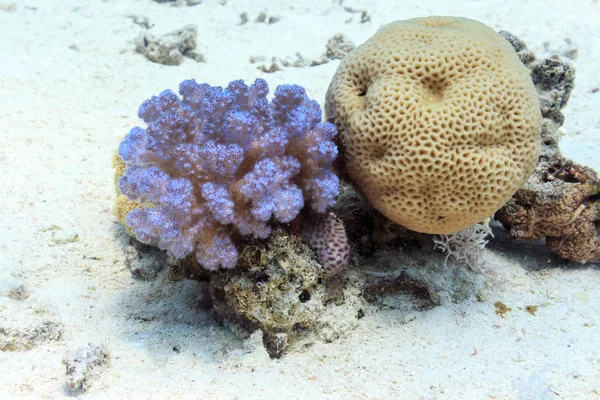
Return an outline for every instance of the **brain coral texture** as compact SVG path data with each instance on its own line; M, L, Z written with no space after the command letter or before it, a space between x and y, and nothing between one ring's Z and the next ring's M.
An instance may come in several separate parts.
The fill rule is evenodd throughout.
M481 221L499 209L526 180L533 171L539 152L541 116L536 92L528 73L509 43L487 26L469 19L446 17L427 17L395 22L384 27L375 35L348 55L339 66L328 90L326 110L328 120L336 123L340 131L341 148L348 174L377 209L393 221L415 231L443 234L453 233Z
M236 265L238 255L232 234L251 235L256 238L265 238L272 233L268 221L289 222L296 217L306 201L314 212L322 213L333 203L338 191L338 178L331 170L331 165L338 152L332 140L337 132L334 124L321 122L321 110L318 104L307 97L303 88L295 85L281 85L276 90L272 102L267 101L268 85L259 79L249 87L241 81L232 81L226 89L197 83L193 80L183 81L180 86L181 99L171 91L164 91L158 96L144 102L139 109L139 115L148 125L147 129L134 127L120 145L119 154L127 168L118 183L119 190L130 199L145 205L128 213L125 222L140 241L166 249L173 257L182 258L194 252L199 263L208 269L231 268Z

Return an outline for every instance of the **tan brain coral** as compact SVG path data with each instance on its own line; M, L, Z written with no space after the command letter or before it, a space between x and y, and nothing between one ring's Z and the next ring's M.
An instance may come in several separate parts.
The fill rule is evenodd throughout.
M446 234L458 231L481 221L498 210L527 179L534 169L539 153L541 114L536 92L528 72L509 43L490 28L478 22L464 18L430 17L394 22L384 27L375 35L348 55L339 66L328 90L326 109L328 119L339 127L343 160L348 173L375 208L392 220L412 230L428 233Z

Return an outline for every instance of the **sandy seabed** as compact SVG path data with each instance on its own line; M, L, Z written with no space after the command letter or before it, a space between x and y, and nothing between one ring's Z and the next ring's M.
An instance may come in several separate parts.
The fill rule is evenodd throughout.
M222 86L235 79L265 78L273 90L280 83L298 83L322 104L326 90L339 61L306 68L287 67L268 75L249 62L250 57L287 57L299 53L308 58L319 58L331 36L342 32L358 45L390 21L437 14L469 17L517 35L539 56L564 52L568 38L579 54L571 61L577 69L576 85L567 108L561 148L566 156L600 171L600 74L600 3L590 0L552 1L430 1L227 1L208 0L196 6L174 7L149 0L27 0L12 2L0 1L0 261L0 333L21 332L30 339L30 350L0 352L0 398L59 398L69 396L62 358L86 343L101 345L109 352L109 362L91 382L83 398L322 399L525 399L525 390L518 390L519 382L527 381L534 398L600 399L600 271L597 265L550 264L544 247L499 241L486 249L486 258L503 272L504 281L487 287L484 298L445 303L429 311L408 315L391 309L360 318L346 334L331 343L318 341L304 351L291 353L278 360L271 360L255 337L240 341L230 330L217 324L208 312L194 306L194 282L168 282L161 276L150 282L135 279L127 266L119 228L111 212L114 190L110 159L124 133L137 124L137 107L145 99L190 78ZM146 16L157 35L192 23L198 26L198 51L207 58L204 64L187 58L179 67L154 64L135 51L133 40L142 29L133 22L132 15ZM275 23L253 23L260 12L281 18ZM497 315L493 304L499 300L513 309L503 317ZM361 22L360 14L345 11L346 6L367 10L371 21ZM527 305L539 306L535 316L525 311ZM242 12L247 12L250 22L239 25Z

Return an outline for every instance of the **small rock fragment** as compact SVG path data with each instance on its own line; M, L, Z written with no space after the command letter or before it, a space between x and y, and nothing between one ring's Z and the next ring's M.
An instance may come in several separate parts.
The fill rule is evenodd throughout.
M160 271L164 269L169 263L168 258L165 252L153 247L145 245L133 239L130 239L130 245L124 248L125 258L125 262L135 278L145 280L154 280Z
M527 305L525 308L527 312L531 314L532 316L536 316L536 314L538 310L538 306L534 305Z
M77 232L69 231L64 231L61 229L58 230L52 231L51 238L51 242L50 246L58 246L76 242L80 240Z
M9 289L8 293L8 297L13 299L14 300L22 301L28 298L29 294L27 290L23 284L16 286Z
M194 60L197 62L206 62L205 56L204 55L192 50L185 53L185 56Z
M281 20L281 17L277 16L269 16L267 22L269 24L273 24Z
M258 62L262 62L266 61L266 57L264 56L251 56L249 60L251 64L254 64Z
M351 7L344 7L344 11L351 13L359 13L360 15L360 23L365 23L371 21L371 18L366 9L358 9ZM352 19L349 20L345 22L352 22Z
M268 73L273 73L282 70L282 66L277 58L273 57L270 67L264 64L259 65L257 68L263 72Z
M303 57L301 53L297 52L294 56L289 56L279 60L282 64L283 66L288 67L298 67L296 68L309 66L311 62L307 59Z
M311 66L316 66L324 64L331 60L340 59L356 47L344 34L337 34L329 39L326 45L326 50L320 57L310 60L304 57L300 53L296 53L295 56L281 58L273 57L271 66L263 65L257 66L261 71L270 73L281 70L281 67L294 67L299 68ZM262 61L262 57L251 57L250 62L254 63L258 61Z
M331 60L326 56L328 55L324 54L318 58L312 60L309 66L317 66L325 64L329 62Z
M513 308L509 308L507 305L500 301L498 301L494 303L494 305L496 314L504 318L507 313L513 310L511 309Z
M73 354L66 357L62 362L66 365L67 383L68 388L72 391L85 391L90 387L91 379L99 374L99 368L108 362L109 356L106 350L101 346L89 344L80 348Z
M539 94L540 104L543 117L551 119L559 125L564 124L564 117L560 111L566 105L574 86L575 71L572 65L562 61L557 56L552 57L533 62L530 66L532 80Z
M288 345L288 335L285 333L276 333L274 334L263 334L263 343L267 352L271 358L281 358L281 357L287 349Z
M131 18L133 23L145 29L150 29L152 25L147 17L140 15L130 15L129 18Z
M341 34L337 34L328 40L326 47L326 51L325 55L329 60L341 59L347 54L355 48L354 43L348 39L345 35Z
M576 59L578 56L578 50L576 46L569 37L565 39L566 48L562 50L561 54L565 57L571 59Z
M264 23L267 19L267 14L264 12L260 12L256 19L255 18L255 23Z
M210 283L210 292L215 316L234 324L244 332L251 333L258 329L262 331L264 344L271 357L280 357L289 345L298 341L305 334L310 331L324 310L325 290L322 280L323 275L309 248L299 238L277 230L266 243L246 246L246 250L241 253L239 263L245 266L224 273L214 274Z
M156 37L147 30L139 34L134 41L136 47L136 51L142 54L150 61L166 65L180 65L184 56L194 55L194 59L198 59L197 53L189 53L196 48L197 40L197 25L186 25L185 27L166 34L160 37Z

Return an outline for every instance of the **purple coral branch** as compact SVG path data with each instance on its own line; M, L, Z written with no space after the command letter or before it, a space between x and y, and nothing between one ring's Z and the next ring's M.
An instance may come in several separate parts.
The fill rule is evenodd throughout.
M120 145L119 153L128 168L119 182L120 191L133 200L142 202L145 206L128 213L127 224L140 241L158 246L179 259L195 252L198 262L208 269L233 268L237 261L237 251L230 235L233 229L243 235L265 238L271 233L269 221L288 222L296 217L305 204L321 214L333 204L338 192L338 179L331 169L338 152L332 140L338 132L333 124L321 121L321 110L317 102L308 98L304 89L296 85L281 85L276 90L272 102L267 101L268 87L264 80L258 79L249 87L240 80L232 82L224 89L188 80L180 84L180 97L168 90L146 101L140 106L138 114L148 125L146 129L134 127Z

